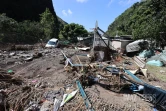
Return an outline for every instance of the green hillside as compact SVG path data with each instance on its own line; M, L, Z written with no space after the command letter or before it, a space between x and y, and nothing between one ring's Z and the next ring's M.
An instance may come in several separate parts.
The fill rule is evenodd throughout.
M132 35L134 39L151 38L157 40L158 40L160 36L159 32L166 32L166 1L164 0L143 0L140 2L135 3L132 7L129 8L119 16L116 18L114 22L109 25L107 32L110 36L115 36L117 32L118 34L119 35Z
M51 38L59 38L59 33L67 23L57 16L55 11L54 10L52 0L2 0L0 4L0 43L19 43L17 44L24 43L32 43L40 42L40 40L42 40L46 41Z

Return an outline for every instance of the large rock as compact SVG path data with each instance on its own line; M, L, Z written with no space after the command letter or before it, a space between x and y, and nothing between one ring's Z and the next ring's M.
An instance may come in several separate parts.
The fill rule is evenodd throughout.
M18 21L29 20L33 20L37 21L41 18L39 18L39 14L43 13L47 7L48 9L49 7L49 11L50 10L52 14L56 16L55 12L54 11L52 0L1 0L0 7L0 13L6 13L9 17L13 18Z

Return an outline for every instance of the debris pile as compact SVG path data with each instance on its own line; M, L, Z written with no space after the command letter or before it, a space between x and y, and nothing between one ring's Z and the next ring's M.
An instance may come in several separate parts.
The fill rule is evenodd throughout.
M145 50L137 56L131 57L124 56L120 51L109 44L109 39L104 39L98 31L98 30L102 31L97 25L94 31L95 35L94 42L92 47L85 47L80 44L81 48L74 46L63 47L50 49L41 49L41 48L30 50L0 51L0 109L3 111L74 111L86 111L84 110L97 111L149 111L155 108L163 110L166 110L164 105L166 92L163 88L166 84L150 74L147 69L146 62L159 58L158 60L164 63L165 57L165 51L158 53L153 53L153 50ZM160 69L161 75L164 75L166 70ZM133 46L131 43L128 47ZM136 49L130 49L131 51Z

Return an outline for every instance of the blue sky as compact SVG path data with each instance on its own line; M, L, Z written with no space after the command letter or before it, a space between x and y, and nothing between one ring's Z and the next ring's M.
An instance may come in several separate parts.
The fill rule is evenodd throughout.
M135 3L141 1L139 0L53 0L54 9L57 15L61 18L68 23L77 23L84 26L88 31L91 31L91 28L94 28L96 20L98 21L98 24L101 29L105 31L107 30L109 25L122 13L128 8L132 6Z

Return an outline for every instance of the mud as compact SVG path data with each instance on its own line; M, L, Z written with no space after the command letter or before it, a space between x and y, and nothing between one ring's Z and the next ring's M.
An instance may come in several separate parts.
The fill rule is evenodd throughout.
M48 110L52 111L53 107L53 99L58 98L62 98L62 95L68 91L67 89L71 90L71 91L77 88L75 81L79 79L82 74L74 71L68 72L64 69L65 64L61 64L64 58L61 52L62 51L68 55L68 56L72 56L76 53L74 49L70 48L65 48L45 49L41 48L35 49L31 48L27 50L17 50L16 48L13 50L1 50L0 53L0 87L0 101L2 101L0 104L0 108L4 110L1 111L15 110L13 111L24 111L22 110L31 111L32 109L35 111L39 111L45 101L51 101L51 106ZM140 97L136 94L134 94L126 89L118 93L113 92L107 89L99 84L93 84L93 85L85 87L85 91L91 103L93 108L97 111L148 111L152 110L153 105L145 101ZM78 92L75 98L74 98L58 110L61 111L73 111L71 110L80 111L85 111L86 109L84 101ZM124 59L118 59L111 62L117 66L124 66L124 62ZM130 69L135 69L134 63L131 58L132 65L125 65L125 67L132 68ZM141 75L142 79L149 82L149 80ZM151 82L153 84L157 84L160 82L153 81L153 78ZM61 90L61 95L57 95L59 90ZM8 73L9 70L12 70L12 73ZM159 84L165 86L163 82ZM26 60L31 57L31 60ZM49 99L45 96L50 96Z

